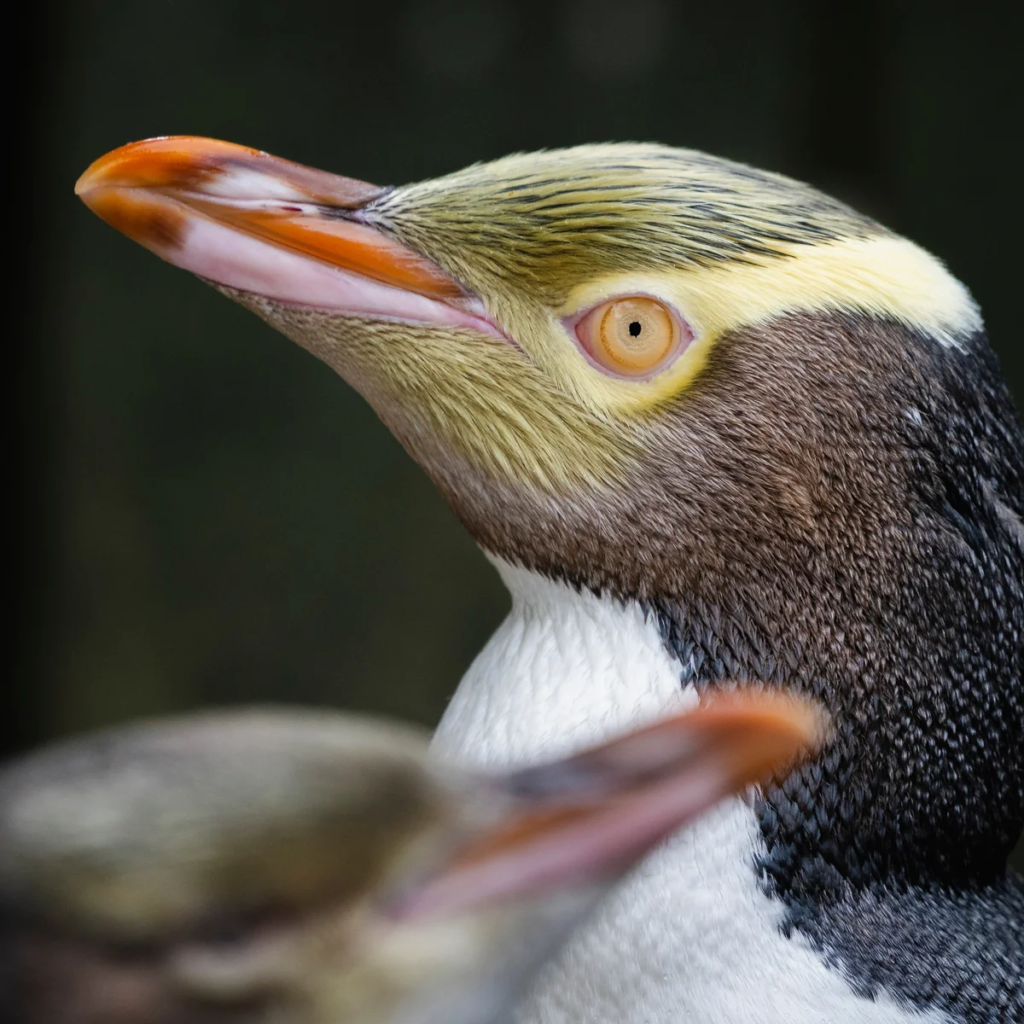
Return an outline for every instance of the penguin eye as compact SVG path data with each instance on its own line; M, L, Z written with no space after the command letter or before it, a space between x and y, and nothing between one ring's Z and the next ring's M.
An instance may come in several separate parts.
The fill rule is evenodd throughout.
M611 375L633 379L651 376L667 366L694 337L689 328L667 304L647 296L631 296L613 299L602 303L586 313L575 324L575 334L585 353L602 369Z

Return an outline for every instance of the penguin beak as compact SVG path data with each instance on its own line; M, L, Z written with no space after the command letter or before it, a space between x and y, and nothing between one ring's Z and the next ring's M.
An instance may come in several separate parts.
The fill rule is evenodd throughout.
M475 298L435 264L365 222L364 210L388 189L300 165L253 149L211 139L184 136L159 138L126 145L95 161L76 182L76 194L101 218L160 257L215 284L285 303L364 316L468 328L502 336Z
M558 889L612 882L656 844L725 797L784 773L798 758L818 748L827 732L822 711L809 703L779 693L742 691L718 697L710 704L631 733L567 759L514 772L496 780L500 790L518 800L518 809L458 851L445 867L395 906L397 918L455 913L500 900L536 896Z

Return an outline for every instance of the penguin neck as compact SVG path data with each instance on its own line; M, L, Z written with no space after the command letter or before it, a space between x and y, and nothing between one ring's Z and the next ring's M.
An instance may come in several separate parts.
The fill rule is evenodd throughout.
M826 572L794 570L785 574L786 587L748 575L713 593L632 600L586 589L492 558L512 596L513 610L468 671L439 728L437 744L451 756L491 767L558 756L685 707L719 684L751 680L791 689L820 698L836 722L833 741L820 757L762 795L756 813L766 850L759 862L767 887L797 909L880 883L979 886L999 879L1020 827L1019 752L1013 748L1020 720L1020 677L1009 662L1019 662L997 605L972 600L966 564L984 549L950 545L944 538L928 552L933 573L900 573L871 587L837 561Z
M731 797L657 851L613 893L548 970L515 1019L522 1024L552 1024L584 1019L613 1020L623 1024L682 1019L697 1021L757 1020L767 1024L810 1024L817 1021L856 1019L868 1024L945 1022L943 1014L910 1015L881 987L865 1002L811 945L786 938L787 907L764 886L765 838L754 807L744 799ZM513 599L511 612L467 671L437 730L434 750L467 765L494 768L555 757L697 702L695 659L686 664L674 651L658 611L635 602L592 593L494 559ZM759 985L738 987L732 979L758 964Z

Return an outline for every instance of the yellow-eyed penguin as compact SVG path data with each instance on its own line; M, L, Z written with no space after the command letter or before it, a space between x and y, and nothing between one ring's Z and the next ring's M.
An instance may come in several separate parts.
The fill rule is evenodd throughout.
M1024 1017L1024 885L1004 864L1024 818L1024 436L970 294L935 257L850 208L796 181L702 154L654 145L601 145L509 157L411 186L380 188L209 139L170 138L127 146L97 161L78 182L79 195L102 217L167 260L202 276L327 362L362 393L434 481L510 586L513 610L466 675L438 730L438 749L471 763L498 766L573 749L741 678L820 697L836 722L834 738L816 760L748 804L737 799L658 851L573 941L524 1006L521 1021L542 1024L589 1020L608 1024L1017 1021Z

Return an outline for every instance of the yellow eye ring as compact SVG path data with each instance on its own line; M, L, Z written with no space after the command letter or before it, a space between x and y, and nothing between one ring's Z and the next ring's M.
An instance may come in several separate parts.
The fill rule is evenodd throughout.
M693 339L692 331L669 305L650 296L636 295L613 298L604 302L583 314L571 327L584 352L599 369L613 376L637 380L653 376L669 365Z

